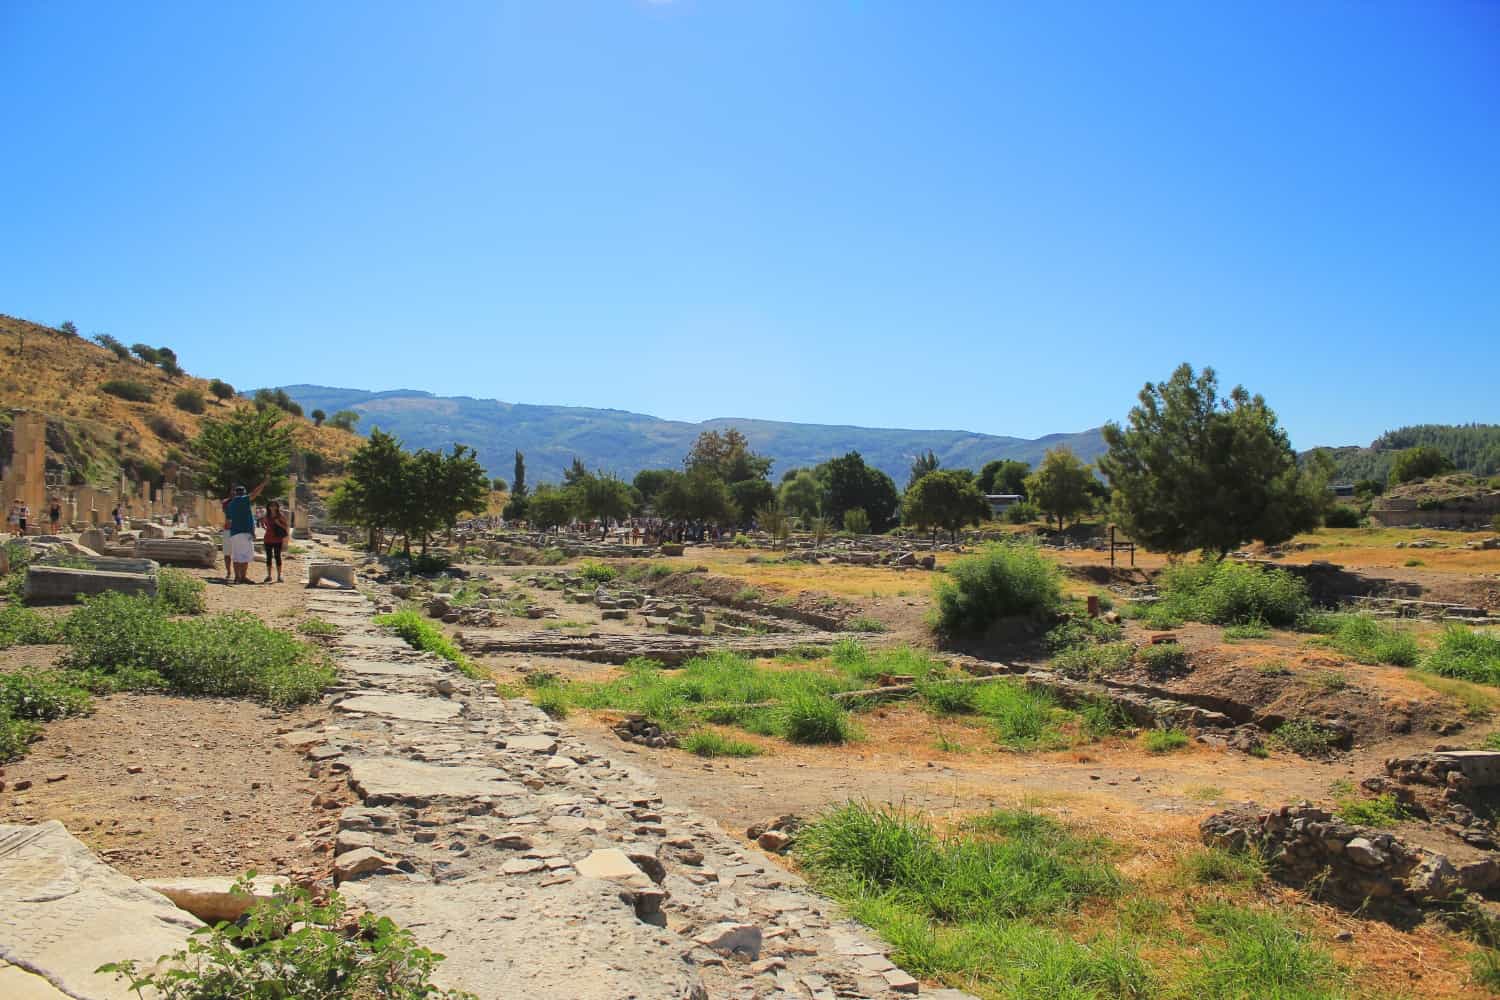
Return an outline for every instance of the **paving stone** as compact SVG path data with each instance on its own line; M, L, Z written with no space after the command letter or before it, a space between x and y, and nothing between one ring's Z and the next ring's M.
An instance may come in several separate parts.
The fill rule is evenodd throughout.
M394 801L425 801L444 798L468 798L484 796L516 796L526 794L524 786L503 779L503 773L491 768L469 766L448 766L417 762L398 757L380 757L350 760L349 783L363 799L378 804Z
M355 696L339 702L334 706L338 711L375 715L417 722L446 722L457 718L462 710L462 704L441 699L399 694L391 695L373 694Z

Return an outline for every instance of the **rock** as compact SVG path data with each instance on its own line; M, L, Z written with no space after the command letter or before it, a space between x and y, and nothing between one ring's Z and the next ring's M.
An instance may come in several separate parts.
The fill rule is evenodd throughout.
M1345 854L1356 864L1366 868L1378 868L1386 864L1389 860L1388 855L1376 847L1369 839L1362 837L1356 837L1348 842L1345 848Z
M623 851L615 848L597 849L573 865L581 876L605 880L630 882L643 886L650 884L650 878L637 867Z
M501 780L502 773L492 768L475 766L445 766L392 757L351 759L349 775L350 786L369 804L379 805L394 801L425 802L438 798L466 799L484 796L517 796L526 794L526 788L519 783Z
M338 711L375 715L417 722L448 722L462 713L463 705L449 701L412 695L381 695L359 695L345 699L334 706Z
M1406 878L1406 884L1409 891L1418 896L1433 900L1446 899L1458 886L1459 878L1458 873L1444 855L1432 855L1420 862Z
M318 587L325 581L332 583L349 590L355 589L355 576L353 566L347 563L327 560L314 560L307 563L308 587Z
M337 855L334 859L334 875L336 881L343 882L373 872L390 865L388 860L372 848L363 847Z
M551 754L556 750L557 744L556 739L545 735L529 734L525 735L506 737L504 741L506 748L530 753L543 754Z
M27 568L24 589L24 599L29 602L73 603L79 596L89 596L109 592L155 596L157 591L157 578L153 562L151 571L137 572L97 569L79 569L33 564Z
M428 601L425 606L425 612L429 618L440 619L451 612L452 608L446 599L440 596L435 596Z
M34 826L0 826L0 996L25 998L12 967L28 970L64 996L102 1000L126 1000L134 995L123 980L94 972L100 965L128 958L148 963L161 955L185 948L191 932L203 924L161 895L139 884L102 862L58 822L50 821Z
M712 925L703 929L693 938L694 942L723 955L743 955L752 960L758 959L762 943L762 933L759 927L750 924L725 922Z
M236 879L228 876L145 880L142 884L165 896L181 909L210 925L223 921L236 921L256 903L269 900L277 889L290 884L287 878L268 876L256 877L247 893L236 893L231 891Z
M162 538L141 538L134 544L135 557L153 560L159 563L211 568L220 562L220 548L212 543L190 539Z
M790 835L779 830L767 830L756 839L756 843L764 850L776 853L786 850L791 844L793 839Z

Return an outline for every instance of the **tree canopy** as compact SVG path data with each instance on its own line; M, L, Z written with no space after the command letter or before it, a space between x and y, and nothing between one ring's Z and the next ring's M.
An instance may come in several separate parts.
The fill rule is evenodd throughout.
M1419 479L1425 479L1455 471L1455 465L1446 454L1433 445L1420 445L1397 452L1390 465L1389 481L1392 486Z
M1067 519L1088 511L1091 506L1091 486L1095 480L1090 469L1066 445L1048 451L1037 471L1025 479L1025 494L1050 520L1056 519L1059 532L1063 529Z
M985 464L979 473L978 486L983 494L1005 494L1026 496L1025 479L1030 473L1030 464L1016 460L995 460Z
M883 533L893 526L900 503L895 486L889 475L866 464L858 451L852 451L841 457L833 459L819 467L820 472L826 469L826 487L825 506L822 512L841 526L844 511L853 508L861 508L869 515L871 531Z
M934 451L930 449L924 454L919 454L913 461L910 467L908 481L906 488L909 492L918 481L928 474L938 470L940 463Z
M1318 525L1328 488L1320 472L1300 470L1286 434L1263 398L1237 386L1226 399L1219 398L1217 378L1211 367L1196 375L1191 365L1182 364L1167 382L1145 385L1125 427L1111 421L1102 431L1109 450L1098 463L1113 487L1115 519L1129 536L1153 550L1178 554L1197 549L1220 555L1254 538L1275 544Z
M235 410L222 419L205 419L191 448L198 474L205 487L220 497L228 497L236 484L252 488L263 481L267 482L267 496L278 496L287 486L286 476L294 449L291 427L283 423L283 414L276 408L262 411L246 407Z
M449 453L424 449L408 454L396 438L376 429L349 458L347 479L336 488L329 504L331 517L368 528L373 544L383 532L401 535L408 553L414 537L425 552L432 533L452 527L461 514L482 511L489 501L489 482L472 449L456 444Z
M936 533L938 529L946 530L955 537L960 529L971 524L977 524L988 516L988 505L974 481L955 470L939 470L924 474L906 493L903 504L903 519L906 524Z

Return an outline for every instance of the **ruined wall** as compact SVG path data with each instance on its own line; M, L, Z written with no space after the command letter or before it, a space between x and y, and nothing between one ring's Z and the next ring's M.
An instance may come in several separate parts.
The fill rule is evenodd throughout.
M1460 502L1446 503L1424 509L1417 501L1397 498L1386 498L1376 501L1369 511L1372 522L1386 527L1416 526L1462 528L1489 528L1500 513L1500 491L1480 494Z

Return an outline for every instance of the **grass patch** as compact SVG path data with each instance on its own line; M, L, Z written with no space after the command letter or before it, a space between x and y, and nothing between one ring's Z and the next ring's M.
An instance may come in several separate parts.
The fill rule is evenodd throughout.
M1134 647L1129 642L1107 642L1100 644L1086 644L1076 645L1063 649L1054 656L1051 665L1057 671L1067 677L1079 680L1095 679L1125 670L1130 667L1134 654Z
M844 631L882 633L888 631L887 625L879 619L869 616L854 616L844 622L843 627Z
M1291 675L1292 671L1284 661L1276 660L1257 664L1254 669L1258 675L1266 677L1282 677Z
M1261 621L1253 621L1241 624L1227 626L1223 629L1222 636L1225 642L1234 642L1257 639L1269 638L1272 634L1272 630Z
M1200 928L1216 936L1220 943L1204 948L1188 977L1192 996L1206 1000L1243 1000L1247 998L1274 998L1278 1000L1337 1000L1345 996L1343 989L1344 976L1328 953L1307 942L1286 916L1214 901L1198 909L1196 921Z
M1334 783L1330 790L1335 797L1335 811L1340 818L1351 824L1375 827L1390 827L1407 817L1408 811L1390 792L1368 798L1361 796L1350 782L1341 780Z
M856 732L843 706L824 693L803 690L793 691L781 708L782 732L790 742L802 744L842 744L856 738Z
M296 627L296 631L303 635L319 637L324 636L332 636L338 634L338 627L323 619L314 616L303 620Z
M1044 689L1029 687L1016 681L1000 680L981 685L975 709L992 722L996 739L1001 745L1017 750L1056 749L1068 744L1058 725L1063 715L1054 697Z
M1305 679L1309 686L1326 693L1332 693L1343 690L1349 687L1350 681L1347 674L1339 671L1328 670L1310 674Z
M1266 873L1264 861L1255 853L1248 851L1233 851L1212 847L1205 847L1193 851L1182 858L1180 864L1184 876L1192 883L1202 885L1219 885L1254 886L1264 881Z
M1147 730L1142 736L1141 742L1143 747L1147 752L1156 754L1170 752L1182 749L1188 746L1190 739L1187 733L1180 729L1173 728Z
M1033 546L996 544L987 546L980 553L955 560L935 583L935 604L931 624L940 633L950 636L979 634L1003 617L1049 611L1061 604L1061 572Z
M1154 643L1141 649L1138 655L1149 676L1156 679L1173 677L1187 672L1189 668L1187 654L1180 644L1173 642L1166 643Z
M713 730L707 729L698 729L689 733L681 739L679 744L681 748L698 756L707 758L728 757L743 758L757 755L759 751L756 746L748 742L727 737Z
M58 622L32 609L19 605L0 606L0 649L16 645L39 645L54 644L62 641L62 634Z
M931 712L939 715L972 714L977 710L980 685L953 679L936 678L918 682L917 691L925 708Z
M1181 564L1164 571L1160 580L1161 600L1147 609L1146 616L1160 615L1164 619L1227 625L1294 626L1311 607L1306 585L1300 578L1283 569L1259 567L1226 559Z
M1493 686L1500 685L1500 638L1458 625L1449 625L1444 631L1436 648L1421 666L1423 670L1439 676Z
M394 633L414 648L430 652L450 662L466 676L475 679L484 679L486 672L469 660L441 629L427 621L418 611L409 608L378 616L373 619L376 624Z
M1420 648L1415 638L1405 631L1380 621L1366 614L1325 614L1310 617L1306 623L1309 629L1324 635L1318 641L1361 663L1370 664L1387 664L1406 667L1415 666L1420 655Z

